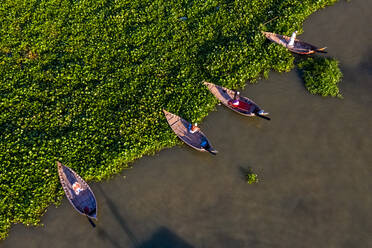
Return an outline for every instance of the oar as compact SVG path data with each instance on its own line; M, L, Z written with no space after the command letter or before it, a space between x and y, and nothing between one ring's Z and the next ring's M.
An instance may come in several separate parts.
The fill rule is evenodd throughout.
M265 25L270 22L278 18L280 16L277 16L268 21L262 24L263 25Z
M88 220L94 229L96 226L94 222L87 216L87 217Z
M256 111L257 112L253 112L255 115L259 117L267 120L271 120L272 119L268 117L260 114Z
M237 91L235 89L234 91L234 95L233 99L235 100L237 95Z

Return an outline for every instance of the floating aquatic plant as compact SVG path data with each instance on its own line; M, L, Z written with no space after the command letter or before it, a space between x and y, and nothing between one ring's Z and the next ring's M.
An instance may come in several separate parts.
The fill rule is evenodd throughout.
M313 58L312 57L300 62L297 66L302 70L302 74L305 82L305 86L311 94L318 94L324 96L342 97L337 84L341 81L342 74L338 66L339 62L333 58L317 57Z
M248 184L252 184L257 183L259 182L258 175L252 172L252 170L250 170L246 173L245 177L246 175L246 181Z

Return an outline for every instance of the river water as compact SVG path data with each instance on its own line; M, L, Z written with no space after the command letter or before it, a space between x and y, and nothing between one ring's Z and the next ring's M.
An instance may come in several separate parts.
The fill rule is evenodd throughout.
M244 247L255 248L280 247L329 248L372 247L372 109L372 14L372 1L354 0L347 2L343 0L333 6L317 12L306 21L301 39L320 46L327 45L329 54L340 61L344 77L340 85L344 99L324 98L308 94L296 71L282 74L271 72L268 80L261 80L257 85L248 85L242 94L253 99L270 113L271 121L240 116L221 105L202 122L201 127L220 154L214 157L205 153L199 153L184 145L164 150L154 156L144 157L133 164L134 168L125 171L110 181L90 184L98 201L98 226L93 230L85 218L76 213L65 198L59 208L51 207L42 219L44 227L30 228L19 224L12 227L9 237L0 244L3 248L34 247L132 247L137 248ZM243 172L251 167L259 176L260 183L249 186L244 179Z

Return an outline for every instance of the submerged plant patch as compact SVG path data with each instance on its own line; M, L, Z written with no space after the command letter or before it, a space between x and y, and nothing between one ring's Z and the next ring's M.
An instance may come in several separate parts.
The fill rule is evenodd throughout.
M318 57L313 58L309 58L299 63L298 66L302 71L303 78L305 82L305 86L311 94L318 94L324 96L343 97L339 91L338 84L341 81L342 75L338 65L340 63L336 60L331 58Z
M293 57L285 48L268 42L260 32L264 30L289 35L295 30L300 30L304 19L318 9L337 1L335 0L282 0L190 1L168 0L113 1L109 0L3 0L0 9L0 235L4 240L12 223L22 223L28 225L38 225L40 217L51 203L58 204L63 194L58 178L56 160L60 161L73 169L87 180L100 180L118 173L136 158L179 143L163 116L162 109L166 109L190 121L200 121L215 105L217 101L200 82L204 80L232 88L243 87L247 81L253 82L261 75L267 75L269 70L288 71L293 67Z

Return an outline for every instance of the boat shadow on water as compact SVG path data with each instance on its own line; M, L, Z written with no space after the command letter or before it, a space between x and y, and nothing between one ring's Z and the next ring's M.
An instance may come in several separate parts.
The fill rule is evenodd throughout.
M140 244L139 243L137 239L120 213L119 210L112 200L108 197L100 185L97 185L96 187L105 200L105 202L113 215L115 219L126 234L130 240L132 244L136 247ZM98 228L98 235L104 239L106 239L115 247L121 247L104 229L100 228Z
M110 242L112 246L113 247L118 248L122 247L119 243L106 232L103 228L99 227L97 227L97 231L98 237L99 237L103 240L106 240Z
M150 239L144 242L140 245L135 248L193 248L193 246L189 244L167 228L165 227L160 227L151 237Z
M108 207L120 226L126 234L132 243L132 247L139 248L193 248L193 246L189 244L167 228L165 227L159 227L148 240L140 243L120 213L118 208L115 204L106 194L100 185L95 185L101 195L104 199ZM118 248L123 246L103 228L98 225L97 226L98 235L101 239L109 241L113 248L114 247Z
M362 75L372 76L372 50L371 50L367 53L366 53L365 57L354 69L355 71L359 71Z

